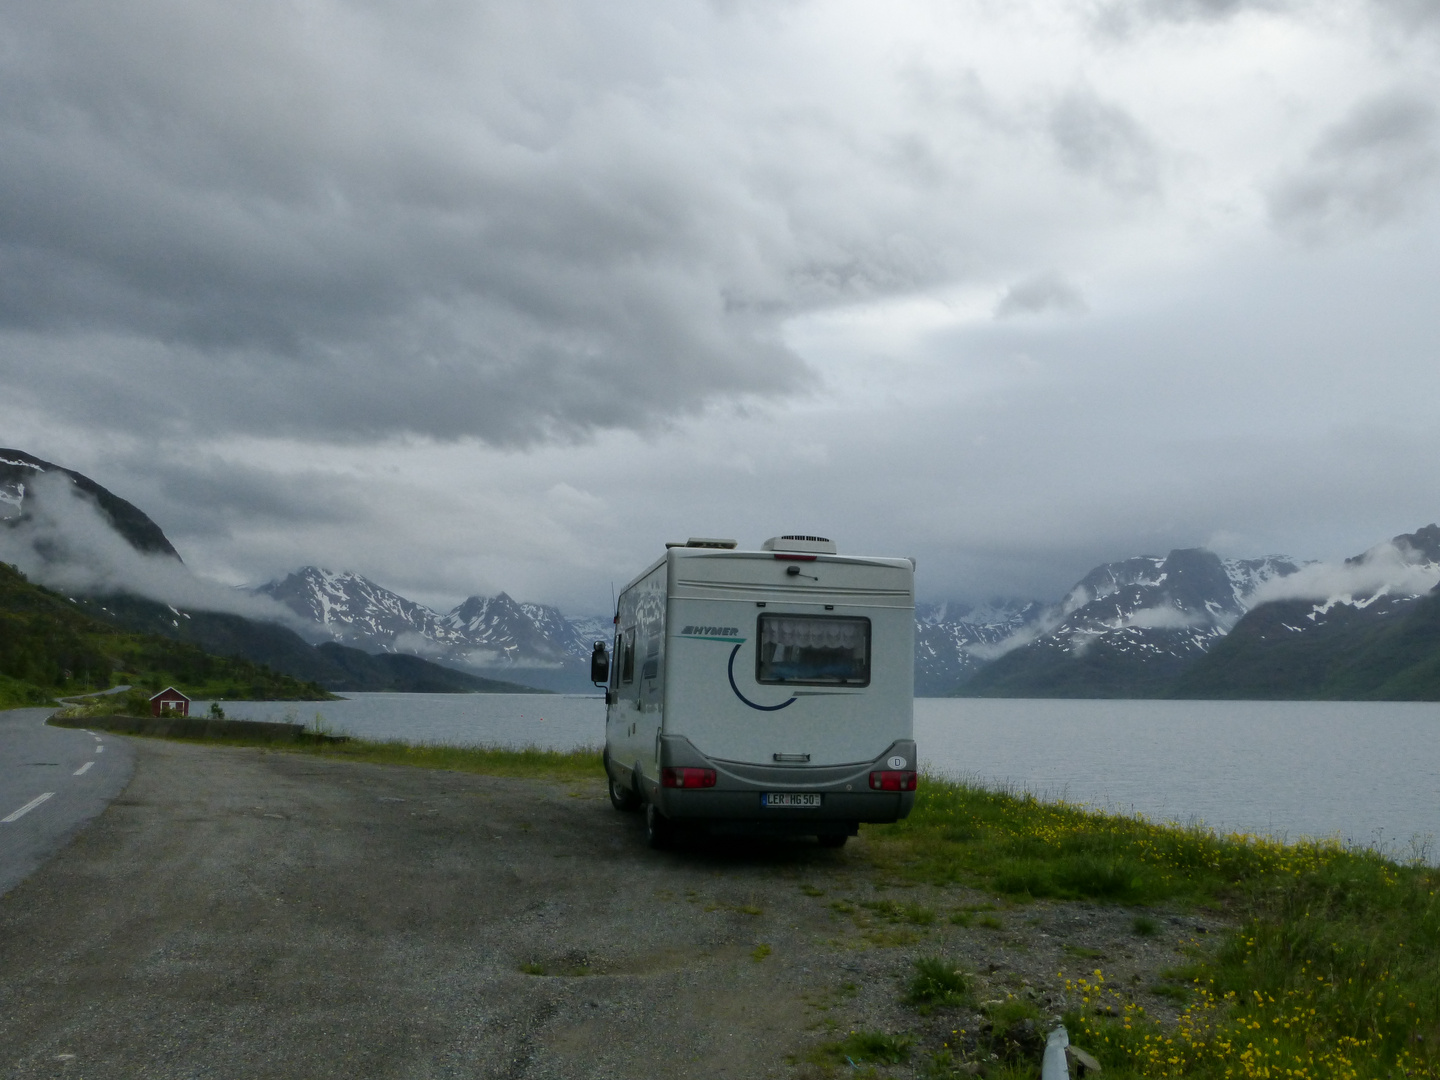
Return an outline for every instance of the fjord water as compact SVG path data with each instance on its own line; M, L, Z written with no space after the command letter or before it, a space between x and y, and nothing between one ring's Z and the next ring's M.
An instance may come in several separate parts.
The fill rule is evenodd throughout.
M1440 703L1128 701L921 698L915 701L915 734L925 769L1114 811L1290 839L1333 836L1409 858L1412 841L1440 836ZM318 703L224 703L230 716L308 722L318 713L336 729L366 738L565 749L602 743L605 705L599 696L355 694L342 701Z
M1412 857L1412 843L1440 836L1440 703L916 699L915 728L923 762L934 771L1027 790L1047 800L1060 799L1163 821L1201 822L1219 831L1268 835L1284 839L1337 836L1348 842L1376 847L1403 859Z

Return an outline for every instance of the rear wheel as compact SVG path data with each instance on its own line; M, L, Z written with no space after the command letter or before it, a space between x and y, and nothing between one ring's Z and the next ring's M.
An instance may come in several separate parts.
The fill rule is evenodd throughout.
M608 784L609 796L613 806L617 811L628 812L634 812L640 808L640 800L632 788L621 784L612 777L608 777Z

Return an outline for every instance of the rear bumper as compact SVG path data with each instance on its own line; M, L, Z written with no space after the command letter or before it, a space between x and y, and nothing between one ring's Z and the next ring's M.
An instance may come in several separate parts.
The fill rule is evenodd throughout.
M682 736L660 736L660 767L685 766L715 769L717 783L711 788L663 788L656 777L642 777L636 786L644 798L676 823L707 827L711 832L732 832L809 835L854 833L860 823L891 823L906 817L914 805L915 792L880 792L869 789L869 772L892 768L891 759L903 757L905 769L916 770L916 749L913 740L897 740L871 761L825 766L758 764L709 759ZM762 800L766 792L819 794L820 806L813 808L768 808ZM621 776L616 779L634 783L627 769Z

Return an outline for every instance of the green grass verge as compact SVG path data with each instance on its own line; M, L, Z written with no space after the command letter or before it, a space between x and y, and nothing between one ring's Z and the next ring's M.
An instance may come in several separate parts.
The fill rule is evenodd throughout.
M1217 951L1199 953L1182 976L1192 995L1177 1025L1161 1025L1144 1014L1127 992L1111 989L1100 970L1069 984L1071 1032L1116 1076L1214 1076L1440 1076L1440 872L1417 861L1407 865L1330 840L1287 844L1252 836L1218 836L1206 830L1164 825L928 777L919 790L913 814L901 823L865 830L880 870L903 879L985 888L1021 903L1039 897L1145 904L1214 905L1242 925ZM1137 934L1156 929L1148 917L1139 916Z
M236 747L249 747L354 762L407 766L506 777L568 781L603 780L604 774L600 750L585 748L572 751L558 751L529 747L516 749L488 746L465 747L444 744L412 743L396 740L384 741L347 738L338 741L326 730L309 730L299 739L260 736L249 738L192 738L174 735L130 737L158 737L173 741Z

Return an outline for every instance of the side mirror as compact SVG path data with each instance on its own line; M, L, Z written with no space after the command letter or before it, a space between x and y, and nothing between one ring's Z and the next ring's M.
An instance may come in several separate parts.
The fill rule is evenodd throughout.
M603 685L609 682L610 662L607 650L604 642L597 641L594 645L591 658L591 682L596 685Z

